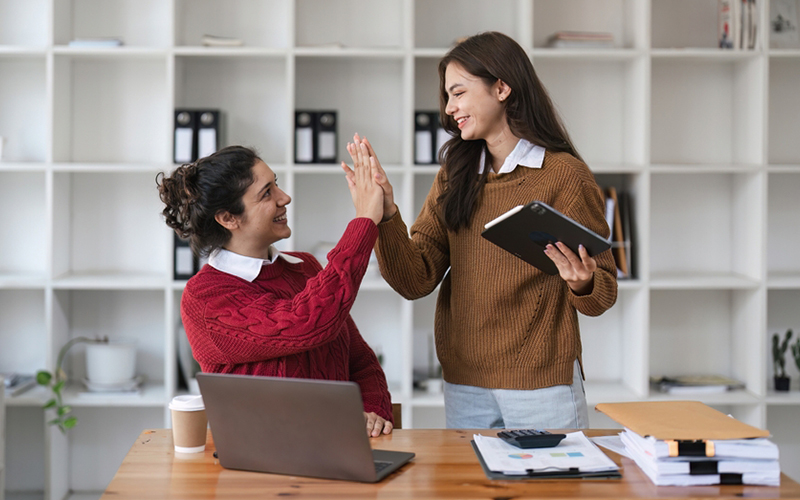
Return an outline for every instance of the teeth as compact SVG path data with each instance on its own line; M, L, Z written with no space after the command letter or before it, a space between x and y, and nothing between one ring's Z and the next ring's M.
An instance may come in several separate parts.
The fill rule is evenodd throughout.
M463 118L459 118L457 121L459 124L463 122L465 119L466 121L466 117L461 117Z
M286 220L286 214L284 214L272 220L275 222L279 222L285 220Z

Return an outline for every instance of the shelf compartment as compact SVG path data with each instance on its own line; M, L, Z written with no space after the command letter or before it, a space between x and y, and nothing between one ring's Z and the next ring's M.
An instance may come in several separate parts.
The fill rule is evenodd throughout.
M7 56L0 53L0 94L3 98L0 116L0 134L4 139L3 156L0 161L33 162L41 162L46 160L48 147L47 129L49 121L47 116L46 63L44 56Z
M291 20L291 2L279 0L230 0L224 3L213 0L177 0L175 9L176 17L176 38L175 42L177 46L201 46L203 34L242 39L244 47L256 47L286 49L290 46Z
M406 133L402 101L404 74L402 60L383 59L302 57L296 60L295 89L295 109L326 110L336 110L338 122L337 129L337 160L350 160L346 147L347 142L351 141L355 132L367 137L373 146L382 164L399 164L403 162L402 147ZM334 164L331 168L340 168Z
M758 397L763 391L762 355L766 355L762 335L764 294L759 290L652 290L650 296L649 375L654 377L688 375L718 374L742 381L746 386L746 390L714 395L698 395L700 399L738 404L757 403ZM662 396L651 391L651 397Z
M716 60L692 59L688 60L652 59L652 95L651 102L652 124L650 132L652 163L671 164L726 164L749 165L762 163L764 100L763 60L759 58Z
M142 407L150 407L157 408L163 411L164 406L168 400L163 382L145 380L141 388L141 393L135 394L120 394L96 392L90 392L80 380L70 381L67 385L63 393L64 402L74 408L119 407L127 408Z
M425 297L415 300L412 304L413 315L412 352L411 360L412 364L412 378L419 381L438 376L437 372L440 366L436 353L434 342L434 325L436 305L438 294L438 289ZM414 395L415 402L418 396L424 396L423 401L432 398L442 402L442 397L440 393L431 393L421 390L415 390Z
M165 402L163 385L165 352L164 329L165 300L163 291L75 290L54 290L53 295L52 316L53 326L51 359L55 360L61 347L72 338L81 337L93 338L107 336L112 340L136 340L136 374L144 376L152 388L144 392L148 397L140 398L152 405L161 391L161 404ZM63 362L63 367L70 380L80 382L86 377L85 346L79 344L68 351ZM137 398L126 398L132 402Z
M767 325L766 336L764 340L765 358L765 368L766 390L776 396L782 396L774 391L774 363L772 355L772 336L777 332L782 342L787 329L792 329L794 334L790 341L791 344L795 344L800 336L800 288L792 290L771 290L767 292ZM786 353L786 373L790 378L791 391L797 394L798 380L800 373L794 359L790 347Z
M73 491L104 491L113 478L130 448L144 429L156 429L165 427L163 408L113 408L75 408L73 413L78 419L77 425L70 431L66 439L69 443L62 458L72 464L66 477L67 489Z
M149 282L144 286L150 288L156 284L150 282L158 275L167 277L168 265L167 256L172 254L166 246L172 241L164 236L166 228L160 214L163 207L158 197L153 174L145 173L60 173L53 173L53 248L58 250L53 252L53 274L55 278L85 276L89 281L97 279L109 282L109 276L122 275L118 282L119 287L127 287L129 282L125 275L145 277Z
M632 0L535 0L533 14L534 47L547 47L548 39L554 32L569 31L605 32L613 34L614 47L631 48L645 48L645 35L644 24L640 22L642 15L643 3ZM580 12L580 17L574 14Z
M45 425L44 414L41 408L6 407L5 447L6 498L13 498L11 492L18 493L23 498L44 498L46 471L46 456L45 437L42 431Z
M54 20L54 44L59 45L67 45L72 39L107 37L121 37L125 46L138 46L167 47L171 45L172 20L170 4L159 0L67 0L55 3Z
M797 425L798 407L780 405L776 406L769 405L766 412L766 427L771 433L771 441L779 445L780 465L783 473L796 480L800 477L800 439L797 432ZM795 390L794 395L800 394ZM800 398L796 399L800 405Z
M49 30L48 23L51 4L48 0L26 0L21 2L17 0L0 0L0 45L36 47L45 47L49 42Z
M0 372L7 373L34 374L38 370L46 368L47 359L46 354L42 346L46 345L45 302L44 290L0 289L0 343L3 347L0 351ZM6 401L10 403L11 398L7 397Z
M620 213L623 229L623 236L626 244L625 251L628 271L627 278L618 278L618 285L634 286L629 283L642 276L642 267L639 263L639 255L644 255L642 245L647 229L643 221L647 220L647 198L646 194L648 190L647 177L640 173L596 173L595 178L597 183L603 192L604 196L608 196L608 189L613 186L616 190L618 201L627 203L627 211L621 202L619 206L624 208ZM629 220L626 221L625 211Z
M745 173L655 174L651 176L650 251L650 268L653 281L660 280L689 279L688 284L695 283L699 286L730 286L735 288L756 286L761 279L762 245L758 231L763 231L764 209L764 175Z
M800 128L800 96L797 91L797 84L800 80L800 58L790 59L782 59L771 58L769 62L769 87L768 158L770 164L800 164L800 143L797 139Z
M621 394L633 397L646 395L647 389L644 383L647 378L647 339L642 337L640 332L647 329L648 291L641 289L636 290L619 290L616 305L598 317L578 316L579 320L584 374L588 384L586 390L587 398L599 402L619 398ZM594 395L589 388L595 388L598 392Z
M13 215L0 223L0 280L8 279L13 280L21 279L23 282L45 278L47 273L48 245L47 219L46 186L45 174L41 172L21 172L0 172L0 212Z
M361 289L351 310L351 315L361 335L377 355L383 358L382 366L389 386L398 393L392 396L398 396L405 376L403 337L402 333L405 320L402 316L402 299L392 290L377 291Z
M297 47L392 48L400 48L406 45L403 34L405 10L402 2L395 0L381 0L366 2L355 0L296 0L295 43ZM342 29L342 26L351 26L355 29Z
M88 57L67 55L56 55L55 60L53 159L57 162L163 163L171 159L172 114L168 112L167 71L166 58L113 57L109 55Z
M800 246L800 234L797 230L800 211L800 199L798 195L800 191L800 172L796 173L770 173L767 181L768 185L767 244L767 271L769 276L795 276L800 274L800 263L796 257L796 252L792 251Z
M486 31L499 31L515 39L525 48L530 42L522 39L523 34L520 28L518 2L514 0L497 0L490 2L479 0L414 0L414 38L416 47L425 48L448 48L453 46L458 39L471 36ZM471 15L459 15L460 12L469 12Z
M566 59L540 58L534 56L534 66L562 118L574 144L584 159L589 163L644 164L647 159L645 147L648 127L645 118L645 107L641 105L647 86L648 63L646 59L640 58L628 61L617 61L609 60L585 62Z
M651 43L653 48L718 48L718 15L719 9L717 0L652 0L651 7Z
M254 147L267 164L286 164L290 138L288 134L289 127L293 122L287 88L287 72L285 59L269 57L241 57L233 58L209 56L182 56L176 58L175 108L218 109L222 112L220 138L220 146L242 145Z

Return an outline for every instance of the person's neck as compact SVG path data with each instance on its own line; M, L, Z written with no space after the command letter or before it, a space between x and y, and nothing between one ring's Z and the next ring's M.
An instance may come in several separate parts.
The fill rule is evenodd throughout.
M240 255L259 259L270 260L271 258L271 245L269 245L265 248L259 247L254 247L235 242L236 241L230 241L223 247L227 250Z
M496 173L499 171L509 154L513 151L519 141L518 137L514 136L507 125L490 139L486 139L487 148L492 158L492 170Z

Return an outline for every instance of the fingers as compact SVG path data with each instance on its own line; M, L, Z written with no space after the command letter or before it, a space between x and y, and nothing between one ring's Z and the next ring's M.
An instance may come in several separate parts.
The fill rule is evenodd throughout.
M367 413L365 411L366 429L368 436L373 437L378 437L383 433L387 434L391 432L391 423L387 421L373 412ZM385 427L388 423L389 429L388 433L385 431Z

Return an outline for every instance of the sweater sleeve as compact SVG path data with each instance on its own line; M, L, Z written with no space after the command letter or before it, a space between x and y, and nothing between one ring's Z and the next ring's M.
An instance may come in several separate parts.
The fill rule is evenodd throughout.
M260 291L253 287L240 287L218 295L204 305L203 318L208 339L213 344L195 355L209 363L239 364L292 355L315 348L332 340L337 336L348 317L367 266L371 250L377 238L377 227L367 218L357 218L350 222L337 246L328 254L329 262L326 268L307 281L304 289L290 298L282 298L279 294Z
M348 316L346 321L350 336L350 358L349 363L350 379L359 385L365 412L372 412L393 423L393 417L390 394L384 373L374 352L360 334L352 318Z
M594 256L598 266L594 274L593 287L591 293L584 295L576 295L567 285L569 302L581 313L588 316L598 316L613 306L616 301L617 295L616 266L610 249ZM566 215L578 221L594 232L606 238L611 234L605 219L603 198L599 188L593 181L580 183L580 191L566 211Z
M411 230L409 239L406 227L398 212L389 220L380 224L378 242L376 246L376 254L382 275L392 288L405 298L411 300L423 297L431 293L441 281L450 265L449 250L449 241L446 229L436 209L438 197L443 185L443 173L440 171Z

